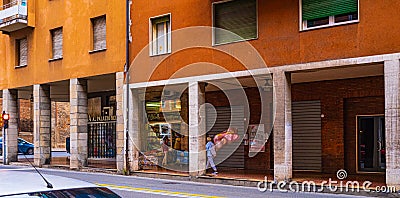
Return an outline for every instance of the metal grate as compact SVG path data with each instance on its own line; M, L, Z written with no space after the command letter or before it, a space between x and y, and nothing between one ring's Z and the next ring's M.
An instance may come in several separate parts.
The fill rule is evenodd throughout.
M321 105L320 101L303 101L299 102L293 102L292 105L293 145L293 170L313 170L320 171L322 168L322 156L321 123Z
M88 158L116 158L116 122L93 122L88 124Z

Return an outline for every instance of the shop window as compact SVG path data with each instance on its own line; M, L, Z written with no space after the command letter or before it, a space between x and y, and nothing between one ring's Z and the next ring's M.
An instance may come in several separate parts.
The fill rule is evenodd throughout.
M93 43L93 51L97 51L106 49L106 15L91 19L92 25Z
M140 102L140 108L139 115L141 127L139 134L141 135L139 148L141 151L141 156L139 156L139 165L141 169L158 169L159 167L180 172L187 172L189 161L189 133L187 124L189 119L188 104L188 95L187 91L181 92L177 90L187 90L187 84L164 87L150 87L145 90L137 90L139 94L144 94L138 98L143 98Z
M151 43L150 41L151 48L150 55L159 55L169 53L171 52L171 34L170 15L166 15L168 16L164 16L151 19Z
M359 18L358 15L358 0L337 0L333 1L329 0L301 0L301 8L302 28L303 30L316 28L343 24L351 22L357 22Z
M27 38L21 38L23 39L18 39L16 42L16 51L17 67L20 67L27 66L28 62L28 43Z
M52 44L52 59L59 59L63 57L63 33L62 28L59 28L51 30Z
M257 0L233 0L228 2L216 3L213 4L213 25L215 28L213 33L214 39L214 44L218 45L219 44L229 43L257 38Z

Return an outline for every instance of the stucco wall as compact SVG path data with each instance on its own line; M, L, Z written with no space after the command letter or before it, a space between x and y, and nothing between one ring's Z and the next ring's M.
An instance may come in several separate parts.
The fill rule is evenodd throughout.
M299 31L299 0L278 0L268 1L258 0L258 39L249 41L258 51L268 66L276 66L299 63L364 56L400 52L400 26L396 25L400 18L398 11L400 2L395 0L382 1L366 0L360 1L360 22L332 27L306 31ZM149 0L147 1L133 1L132 14L132 25L131 29L133 36L131 59L134 59L149 42L149 18L160 15L171 13L171 21L172 31L191 26L212 26L212 0L207 1L201 0L161 1ZM236 71L245 69L240 63L229 55L210 49L201 48L179 51L174 51L183 38L172 35L172 54L153 57L149 56L148 50L143 51L148 56L133 66L131 82L167 79L187 65L198 62L211 62L220 65L229 71ZM223 71L210 68L201 63L186 70L176 77L222 72ZM211 30L207 33L199 35L185 35L197 39L207 37L211 37ZM153 64L165 58L156 69L148 65ZM233 44L216 47L219 48L228 47Z
M44 0L40 0L35 2L35 27L12 32L9 36L0 34L0 71L3 76L7 76L7 78L0 77L0 89L9 88L15 88L35 84L58 81L72 78L92 76L109 73L114 73L118 71L123 71L125 52L125 30L125 5L123 1L97 1L91 0L87 1L81 0L52 1ZM106 15L107 25L107 49L106 51L89 54L91 47L91 23L90 18L96 17L102 15ZM63 59L51 62L48 61L51 57L51 37L50 30L63 26ZM27 67L15 69L15 40L27 36L29 51Z

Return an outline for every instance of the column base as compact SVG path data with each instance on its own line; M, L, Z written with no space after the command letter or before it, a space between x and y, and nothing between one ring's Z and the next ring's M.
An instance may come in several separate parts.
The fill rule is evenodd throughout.
M292 168L287 165L274 165L274 179L278 181L287 181L292 179Z
M399 178L400 173L400 169L386 169L386 185L391 186L397 187L396 188L396 189L400 189L400 176Z

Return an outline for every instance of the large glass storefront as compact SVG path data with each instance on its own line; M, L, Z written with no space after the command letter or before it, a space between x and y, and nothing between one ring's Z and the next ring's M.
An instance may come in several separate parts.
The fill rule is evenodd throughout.
M140 150L139 165L141 169L164 169L182 172L187 172L188 170L189 159L188 132L188 102L187 85L170 85L172 86L154 87L148 88L139 94L141 99L140 104L144 107L141 115Z
M211 137L216 147L217 156L214 160L219 168L230 169L258 169L269 170L271 161L270 152L272 145L269 137L272 126L272 88L269 76L261 76L255 79L251 77L214 80L205 82L199 82L199 89L204 89L204 95L191 95L191 97L203 97L205 103L201 102L199 112L204 112L204 115L200 115L200 124L204 124L205 132L198 137L198 142L204 142L204 150L206 142L206 137ZM188 172L189 162L189 108L192 112L196 110L189 107L189 97L187 84L182 84L136 89L140 109L139 124L140 137L136 145L140 149L139 165L141 170L169 170L181 172Z

